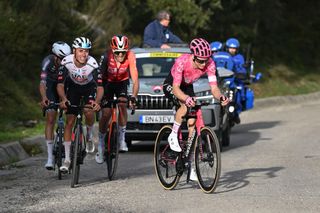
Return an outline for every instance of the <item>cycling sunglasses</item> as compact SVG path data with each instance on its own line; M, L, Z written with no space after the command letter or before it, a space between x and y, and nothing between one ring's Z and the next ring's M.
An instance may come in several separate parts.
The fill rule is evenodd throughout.
M119 55L121 52L123 56L124 55L128 52L126 51L115 51L114 53L115 55Z
M204 60L199 59L198 57L194 57L194 59L197 63L202 64L206 64L209 60L209 58L208 58Z

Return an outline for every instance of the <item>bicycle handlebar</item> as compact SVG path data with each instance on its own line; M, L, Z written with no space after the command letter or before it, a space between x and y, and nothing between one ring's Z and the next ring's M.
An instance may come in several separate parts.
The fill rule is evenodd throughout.
M52 106L59 106L60 104L61 103L56 103L52 101L51 100L48 104L48 106L43 108L42 110L43 114L43 117L45 117L46 111L48 109Z

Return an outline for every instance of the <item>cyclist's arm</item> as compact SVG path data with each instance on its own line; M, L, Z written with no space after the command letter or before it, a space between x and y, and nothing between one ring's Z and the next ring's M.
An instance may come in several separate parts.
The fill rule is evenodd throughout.
M217 83L216 70L215 62L211 59L210 60L207 69L208 80L209 82L211 92L215 99L216 98L217 100L221 100L220 99L222 95L219 88Z
M184 93L180 88L180 84L175 84L174 82L173 86L173 90L172 90L174 95L182 102L184 103L185 101L189 96Z
M133 85L132 92L132 96L136 98L139 90L139 86L138 71L136 65L136 59L134 53L130 52L129 56L128 57L129 60L130 74L132 81Z
M99 104L101 103L102 98L104 94L104 90L102 82L102 76L101 71L100 69L96 69L96 78L95 80L97 84L97 86L96 93L97 91L95 102Z
M46 89L47 75L47 70L48 70L50 65L50 61L48 57L46 57L42 62L42 68L41 72L40 77L39 91L41 96L41 104L42 106L46 106L48 104L44 103L48 100L46 93Z
M65 103L67 101L67 97L66 96L64 86L65 88L64 84L65 78L66 77L65 72L67 72L66 68L64 67L60 67L59 70L58 77L57 92L59 96L60 97L62 102Z
M172 85L173 89L172 91L175 96L182 102L185 102L188 97L180 88L181 83L183 78L184 64L184 62L177 59L171 70L171 72L173 79L173 83Z

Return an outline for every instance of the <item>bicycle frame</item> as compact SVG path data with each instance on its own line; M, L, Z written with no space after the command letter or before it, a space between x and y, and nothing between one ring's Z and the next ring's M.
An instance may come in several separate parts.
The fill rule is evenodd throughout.
M115 100L112 102L111 109L111 118L109 122L108 129L110 130L112 127L113 123L116 123L116 125L118 121L117 114L118 116L117 108L118 110L117 106L117 102L119 102ZM110 148L110 143L112 135L112 132L110 131L108 131L107 149L110 154L111 146Z

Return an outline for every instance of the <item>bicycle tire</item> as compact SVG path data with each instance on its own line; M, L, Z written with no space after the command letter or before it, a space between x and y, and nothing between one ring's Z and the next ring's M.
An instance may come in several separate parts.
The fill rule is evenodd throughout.
M221 171L221 159L219 141L216 135L209 128L205 127L200 130L200 136L198 136L196 142L194 159L195 161L196 171L198 179L198 183L203 192L208 193L212 193L215 189L219 180Z
M58 179L61 180L62 178L62 171L61 173L60 168L62 165L62 154L63 148L62 150L63 143L62 145L63 141L63 127L59 126L61 127L58 127L57 134L57 155L55 159L58 169Z
M78 185L79 178L79 174L80 166L78 161L79 153L80 137L80 126L77 126L76 130L75 131L75 135L74 140L72 143L73 148L72 151L73 154L72 159L72 163L71 161L72 167L72 173L71 184L71 188L74 188L77 183Z
M106 156L106 160L108 175L109 180L111 180L115 177L118 164L119 148L118 137L117 124L115 123L113 123L111 127L111 132L107 135L106 140L106 147L107 149L109 135L110 133L110 150L107 150L105 154Z
M172 126L170 125L164 125L160 130L157 136L154 146L154 164L157 177L162 187L168 190L171 190L175 188L178 183L181 176L178 171L177 168L178 163L177 159L179 154L171 150L167 140L169 135L170 134L172 130Z

